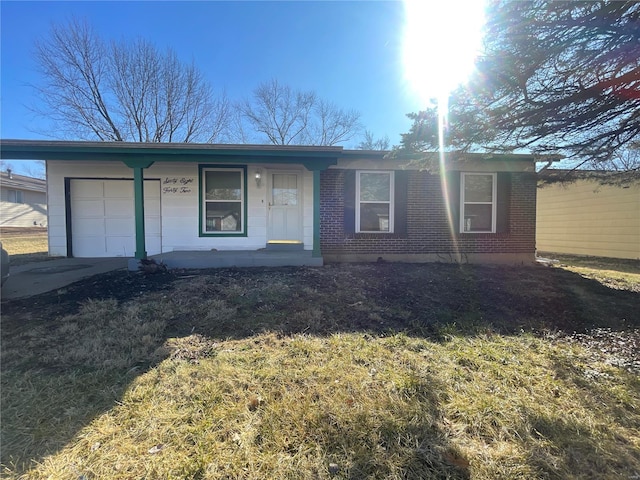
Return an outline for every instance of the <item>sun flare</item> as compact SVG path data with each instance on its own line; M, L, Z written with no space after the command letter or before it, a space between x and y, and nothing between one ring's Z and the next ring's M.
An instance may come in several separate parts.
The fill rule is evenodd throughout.
M420 108L424 108L429 102L446 98L452 90L465 81L473 68L474 61L481 48L482 33L485 20L485 3L481 0L438 1L412 0L405 0L405 23L403 43L403 61L405 77L411 90L421 103Z

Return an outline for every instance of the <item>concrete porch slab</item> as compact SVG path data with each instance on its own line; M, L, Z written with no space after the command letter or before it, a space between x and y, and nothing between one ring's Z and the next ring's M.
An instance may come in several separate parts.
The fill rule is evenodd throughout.
M311 251L280 251L268 250L246 251L176 251L155 255L150 257L158 262L162 262L169 268L191 268L196 269L238 267L270 267L293 266L323 266L323 257L313 257ZM137 270L137 261L131 258L129 268Z

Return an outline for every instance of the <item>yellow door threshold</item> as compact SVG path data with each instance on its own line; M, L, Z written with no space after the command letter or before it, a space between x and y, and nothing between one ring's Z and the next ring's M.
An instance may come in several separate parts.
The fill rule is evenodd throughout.
M293 240L271 240L266 243L269 245L298 245L303 243L304 242Z

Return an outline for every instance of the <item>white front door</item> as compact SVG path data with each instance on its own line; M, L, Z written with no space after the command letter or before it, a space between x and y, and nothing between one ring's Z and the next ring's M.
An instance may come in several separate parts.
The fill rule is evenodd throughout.
M302 211L301 176L297 173L293 172L270 172L268 180L269 212L268 241L302 241Z

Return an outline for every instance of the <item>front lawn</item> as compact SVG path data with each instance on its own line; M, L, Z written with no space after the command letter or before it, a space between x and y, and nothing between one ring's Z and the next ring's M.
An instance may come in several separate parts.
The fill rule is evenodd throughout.
M640 474L640 274L614 284L560 267L502 267L382 264L339 265L320 268L228 269L200 272L179 271L149 276L116 272L89 279L59 291L2 304L2 466L6 478L365 478L393 479L632 478Z
M47 260L53 257L48 257L48 245L47 228L39 227L2 227L0 230L0 238L4 249L10 254L10 265L14 267L28 263Z

